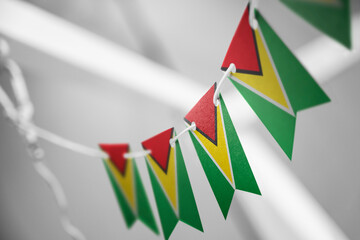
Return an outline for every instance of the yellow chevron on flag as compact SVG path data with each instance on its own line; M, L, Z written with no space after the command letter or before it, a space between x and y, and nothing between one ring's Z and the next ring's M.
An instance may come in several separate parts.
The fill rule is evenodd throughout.
M128 159L125 173L123 176L116 167L113 162L108 159L107 158L106 162L110 168L111 173L112 173L120 187L123 192L124 195L131 207L134 212L136 212L136 206L134 186L133 165L132 160Z
M251 192L257 194L261 194L235 129L221 94L218 95L219 105L214 104L214 95L216 91L216 82L201 98L183 119L189 125L196 123L196 130L192 129L189 133L202 166L211 188L219 205L224 217L226 218L234 195L235 189ZM254 73L256 69L260 74L261 70L253 68ZM230 58L229 63L233 62Z
M176 141L173 147L170 143L176 134L174 128L172 127L155 135L141 142L143 149L149 151L145 158L146 163L151 183L163 233L164 239L168 240L179 221L181 221L203 232L203 230L201 222L187 172L185 164L180 147L179 141Z
M274 101L278 103L288 109L290 109L286 99L286 94L281 87L280 82L276 73L276 69L273 65L269 57L269 54L263 42L262 38L260 34L259 29L255 30L255 35L258 52L261 66L262 70L262 75L257 75L245 73L233 73L232 75L234 76L251 87L265 95Z
M173 147L171 147L170 150L169 155L169 159L167 171L166 174L163 170L155 160L148 153L147 157L149 160L149 162L164 190L174 209L175 209L176 212L178 208L177 203L177 192L176 185L177 187L176 177L175 156L175 152Z
M216 107L217 115L217 146L213 143L207 138L202 134L196 130L194 132L195 134L210 154L214 160L221 169L231 183L233 183L233 179L231 170L229 154L228 152L223 125L222 121L222 117L220 107L220 105Z

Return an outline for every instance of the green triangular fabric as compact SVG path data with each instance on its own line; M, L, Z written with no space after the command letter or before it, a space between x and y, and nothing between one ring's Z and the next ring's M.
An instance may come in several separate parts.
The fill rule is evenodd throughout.
M129 228L133 225L136 219L136 217L127 202L124 196L115 179L111 172L111 171L106 161L103 161L105 166L106 171L108 175L113 189L115 194L122 213L127 226Z
M190 130L189 133L201 163L210 185L224 217L226 219L232 201L233 195L235 190L233 188L226 179L212 160L205 151L194 135Z
M311 24L326 34L335 39L347 47L351 49L351 33L350 4L349 0L338 0L336 4L322 3L316 3L316 1L294 0L281 0L283 3Z
M201 231L203 231L202 223L201 222L197 207L193 193L189 179L183 157L178 140L176 143L176 151L177 171L178 187L179 213L179 217L181 221Z
M136 189L137 202L138 214L138 218L155 233L159 235L159 231L153 214L143 185L140 176L137 166L135 161L133 161L134 166L134 170Z
M331 101L328 97L306 70L273 30L259 12L257 10L256 17L274 62L277 69L286 92L292 107L295 113L301 110Z
M223 118L224 123L231 162L235 183L236 189L237 189L257 194L261 195L261 193L258 186L250 166L237 134L225 104L221 95L220 96L220 101Z
M230 78L231 81L248 103L277 142L289 158L290 160L292 156L295 129L296 119L295 117L282 110L255 93Z
M151 181L153 190L154 193L157 206L164 235L165 239L169 238L176 225L178 221L178 219L173 210L160 185L147 160L146 159L147 166Z

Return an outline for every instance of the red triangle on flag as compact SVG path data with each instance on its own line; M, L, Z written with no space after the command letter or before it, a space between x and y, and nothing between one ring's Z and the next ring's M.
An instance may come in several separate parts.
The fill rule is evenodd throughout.
M144 149L149 150L151 151L150 155L166 174L167 170L169 161L170 147L170 139L172 138L173 134L174 128L170 128L170 129L164 131L142 142L142 145Z
M217 146L217 121L216 106L214 105L213 98L216 88L216 82L190 111L185 117L184 119L187 123L192 124L190 123L195 122L197 131L199 132Z
M258 75L262 75L262 70L254 31L251 27L249 23L249 7L247 7L240 22L224 59L221 69L225 71L229 67L231 63L234 63L236 67L236 71L240 73L245 73Z
M111 162L115 165L122 175L126 174L125 173L127 160L124 156L124 154L129 152L129 144L99 144L100 148L108 154Z

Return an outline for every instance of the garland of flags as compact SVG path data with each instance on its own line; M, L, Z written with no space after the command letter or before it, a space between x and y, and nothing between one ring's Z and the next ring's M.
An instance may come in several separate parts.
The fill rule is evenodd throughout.
M204 231L178 139L183 134L188 131L198 157L223 216L226 218L236 189L260 195L262 195L237 134L223 98L219 93L222 81L214 83L193 108L185 115L184 120L188 128L177 135L173 127L141 142L144 152L132 153L129 144L98 144L102 152L98 153L94 150L93 156L102 156L104 165L126 224L129 229L138 219L156 234L160 233L135 158L144 157L149 175L164 238L168 240L179 220L200 231ZM244 12L221 67L226 72L223 79L227 77L248 103L290 160L292 156L297 112L330 101L328 97L270 26L265 19L250 3ZM349 0L320 1L316 0L280 0L285 4L319 28L348 47L351 46L350 37ZM21 121L4 91L0 87L0 99L6 113L19 129L29 133L26 129L41 132L45 137L47 133L33 127L30 116L26 123ZM336 18L331 20L340 24L343 28L325 27L314 14L319 13L322 19L335 13ZM80 147L74 143L68 143L65 147L79 149L76 151L89 152L85 147ZM73 233L74 239L85 239L79 231L77 238ZM27 135L29 143L37 142L31 140ZM55 142L62 142L59 136ZM335 28L343 31L334 31Z

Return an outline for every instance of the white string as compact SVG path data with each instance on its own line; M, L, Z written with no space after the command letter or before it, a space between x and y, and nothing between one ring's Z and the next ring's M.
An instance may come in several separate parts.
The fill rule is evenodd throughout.
M122 156L124 156L124 158L139 158L144 157L152 152L149 150L143 150L145 151L141 151L135 152L126 153Z
M4 66L8 69L10 74L11 74L11 83L14 90L15 97L18 102L19 108L19 113L21 114L20 118L25 120L26 121L30 120L33 116L34 112L34 109L29 97L26 84L21 71L20 67L13 60L9 59L8 58L6 62L5 60Z
M13 121L17 118L17 111L14 106L12 102L6 93L2 88L0 85L0 102L3 107L4 107L5 113L8 118ZM9 53L9 47L6 41L2 39L0 39L0 61L1 65L0 67L2 67L6 61L7 57Z
M69 140L55 134L39 127L34 125L33 126L38 134L38 136L54 144L81 154L96 158L101 158L105 159L109 158L108 154L98 149L88 147L83 145Z
M4 112L5 114L10 120L15 121L16 121L18 113L17 112L12 102L1 86L0 87L0 102L4 109Z
M108 155L98 149L88 147L78 143L71 141L39 127L34 124L30 121L33 114L33 108L30 100L25 82L21 70L17 64L17 63L10 59L6 59L8 44L2 39L0 39L0 51L2 59L3 67L8 70L11 75L11 81L15 96L19 106L19 110L17 109L1 86L0 87L0 103L4 108L6 116L24 133L32 131L35 131L37 136L62 147L91 157L100 158L108 158Z
M189 130L194 131L196 129L196 125L195 122L191 122L193 123L188 127L186 128L173 138L170 139L169 142L172 148L173 147L175 146L175 143L181 136L182 135L188 131L191 131Z
M231 63L230 65L219 82L216 88L213 98L213 102L215 106L218 106L219 102L218 101L220 90L220 88L224 81L229 77L231 73L236 73L236 67L234 63Z
M250 7L249 12L249 23L252 29L255 30L258 28L258 23L255 17L255 10L258 6L258 0L249 0Z
M90 157L99 158L109 158L108 154L97 149L88 147L83 145L69 140L55 134L39 127L32 123L30 126L19 121L18 112L13 105L10 99L1 86L0 87L0 104L4 107L5 113L22 132L26 132L30 128L36 131L38 137L42 138L54 144L70 150Z
M68 207L66 196L60 183L52 171L47 167L43 161L33 161L33 165L38 174L42 177L52 191L60 211L60 221L64 230L72 239L77 240L86 240L86 239L82 232L78 229L70 222L67 211Z
M19 107L17 109L1 86L0 87L0 103L3 107L6 115L14 124L22 135L28 144L28 151L33 160L33 165L36 172L40 175L51 190L54 196L60 211L60 222L65 232L74 240L86 240L86 239L82 232L71 223L67 213L68 205L66 196L60 183L52 171L48 168L44 162L44 151L37 144L37 138L40 136L52 142L79 152L84 153L88 152L95 155L96 152L91 149L76 143L69 141L47 131L37 127L32 122L33 110L33 106L30 100L25 82L20 68L15 61L8 58L9 49L6 41L0 39L0 55L1 65L10 72L13 91Z

